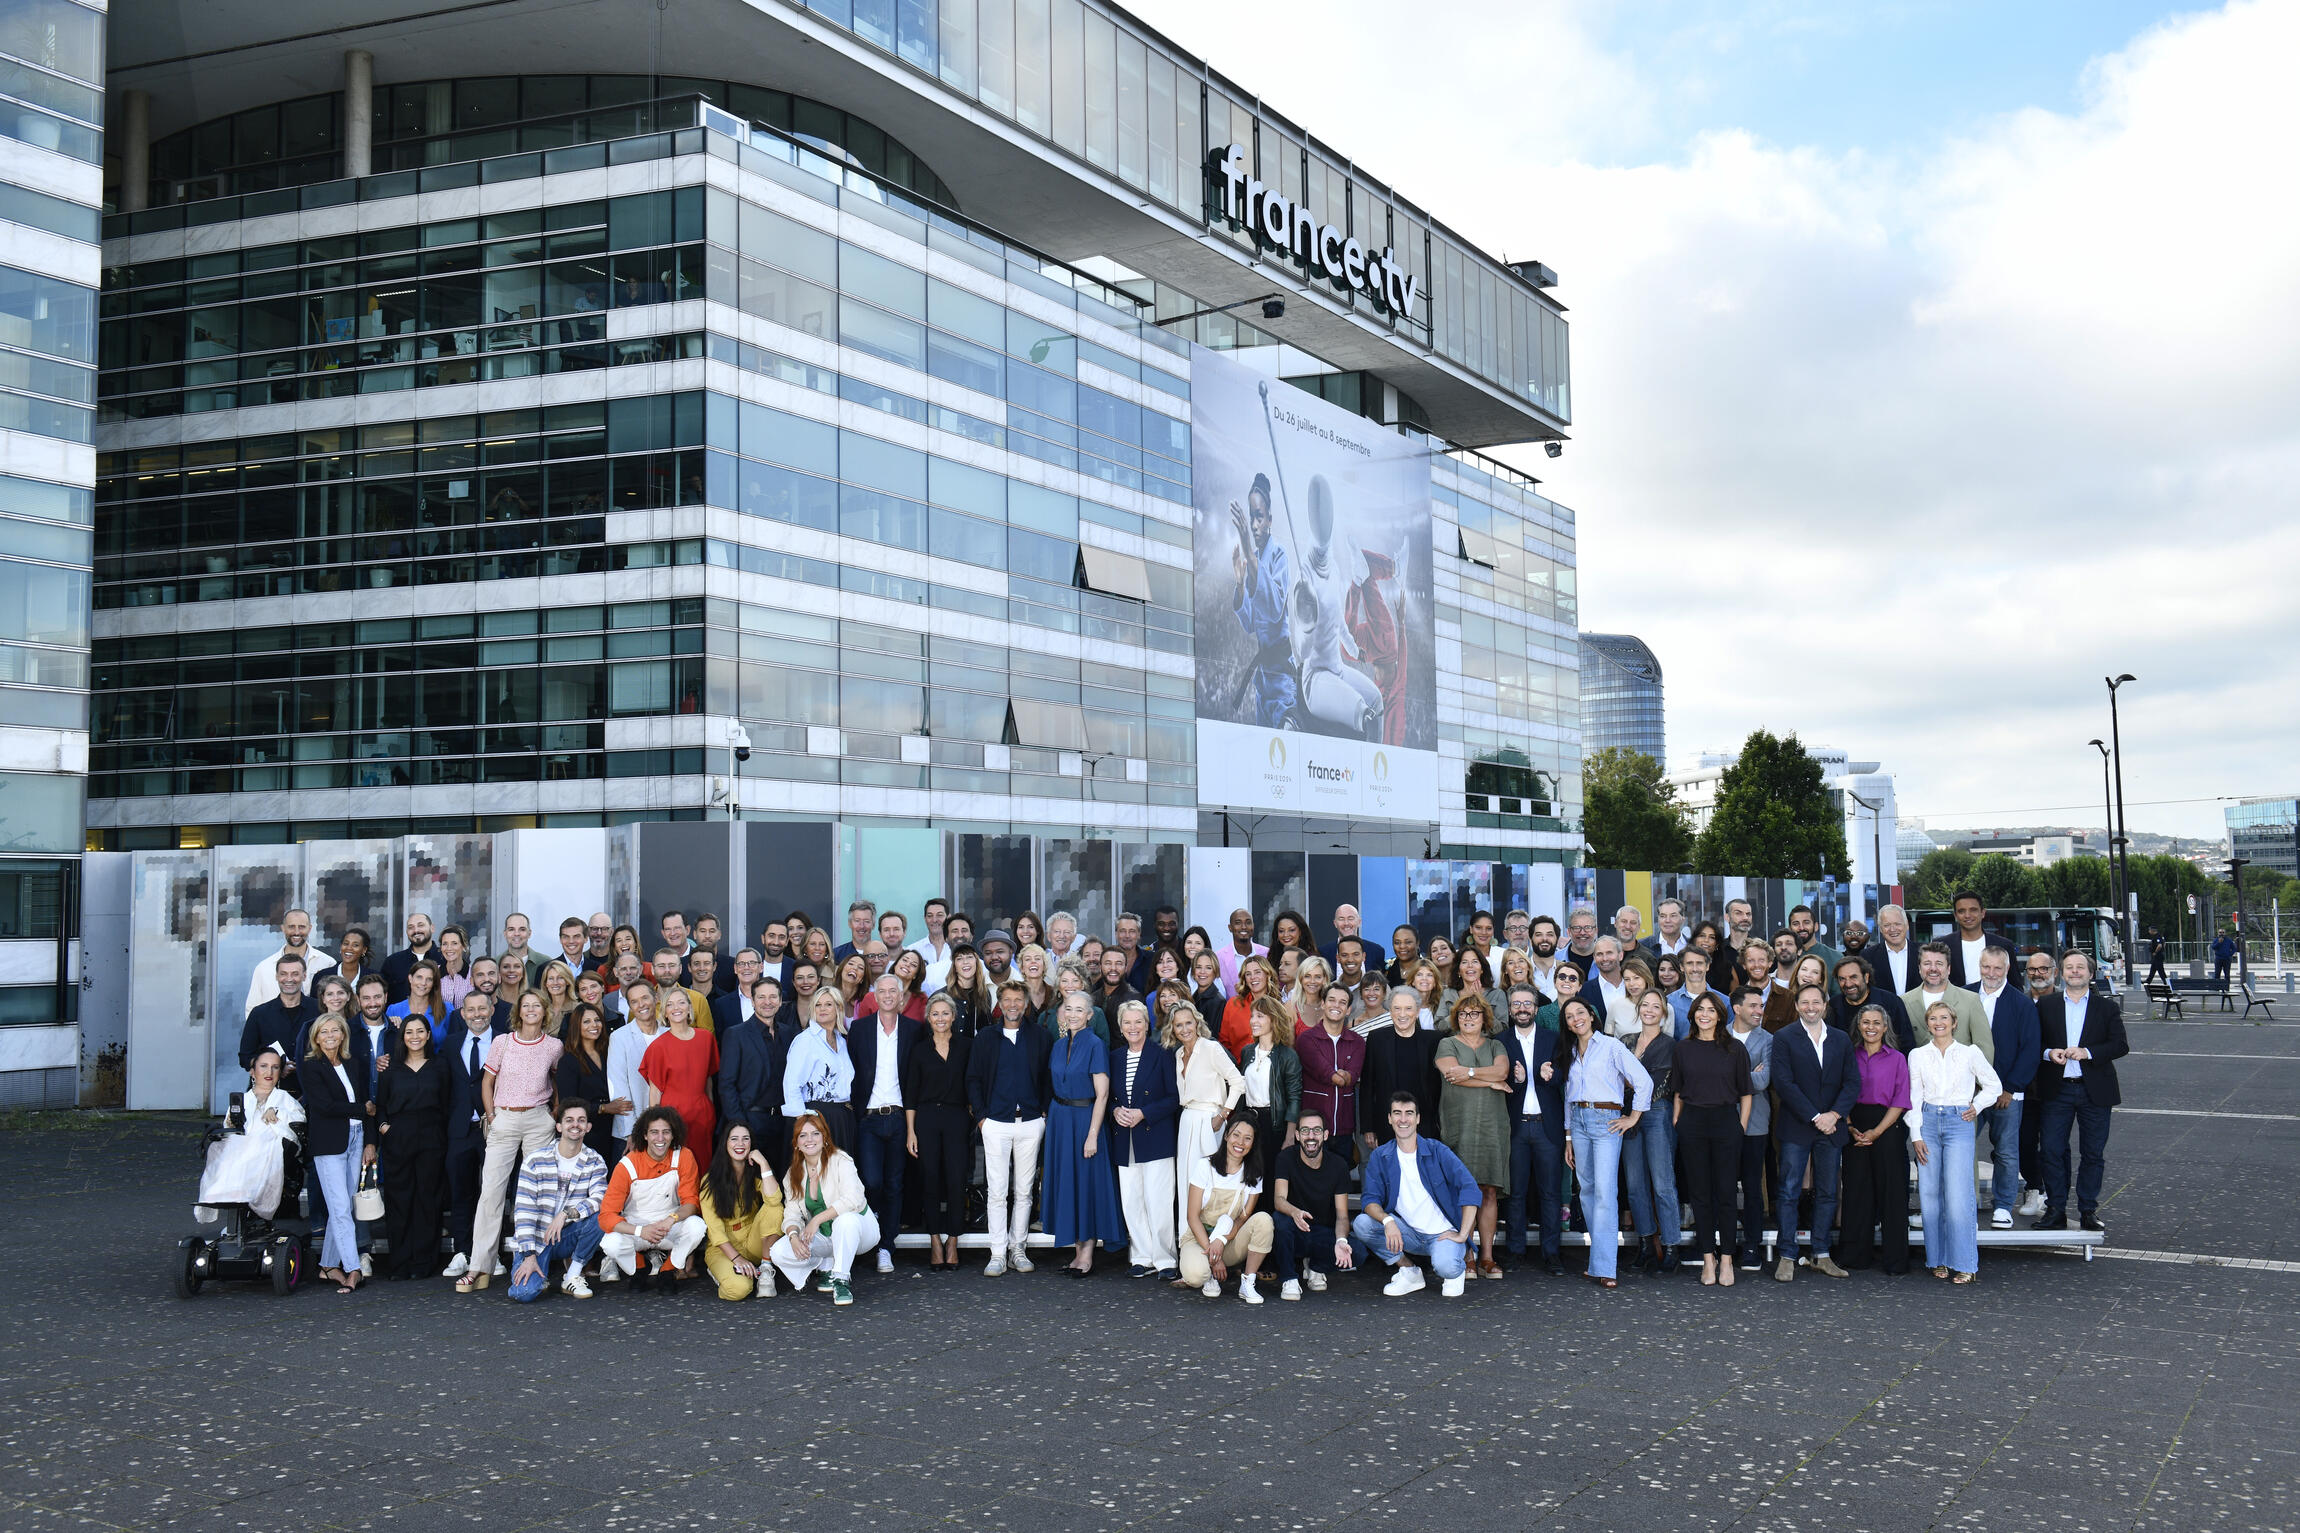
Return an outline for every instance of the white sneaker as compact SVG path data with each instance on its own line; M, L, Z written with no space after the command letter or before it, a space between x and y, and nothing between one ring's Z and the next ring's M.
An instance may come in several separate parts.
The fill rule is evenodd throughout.
M1302 1298L1302 1283L1298 1280L1286 1280L1282 1283L1279 1297L1284 1301L1297 1302Z
M2041 1215L2043 1208L2043 1196L2040 1188L2031 1188L2027 1193L2018 1211L2023 1215L2033 1217Z
M1007 1269L1003 1254L995 1253L989 1258L984 1270L984 1276L989 1277L996 1277L1004 1274Z
M2014 1228L2014 1218L2011 1210L1999 1207L1992 1213L1991 1223L1993 1228L2001 1230L2008 1230Z
M1201 1286L1200 1293L1205 1297L1211 1299L1218 1298L1221 1293L1221 1283L1209 1276Z
M1427 1286L1425 1276L1418 1266L1401 1265L1383 1289L1384 1295L1394 1297L1407 1295L1421 1290Z
M599 1269L599 1281L603 1284L617 1283L623 1280L623 1274L617 1262L611 1258L606 1258L601 1261Z
M1257 1289L1257 1277L1251 1273L1241 1277L1240 1282L1239 1297L1246 1303L1252 1305L1262 1305L1265 1301Z
M561 1280L560 1287L563 1292L576 1299L588 1299L593 1297L593 1292L583 1275L579 1265L570 1265Z
M1028 1256L1026 1248L1017 1247L1009 1253L1009 1265L1016 1271L1026 1273L1033 1271L1034 1267Z
M360 1258L359 1266L363 1277L373 1277L373 1265L371 1256L363 1253Z
M1457 1298L1462 1296L1465 1290L1467 1278L1466 1274L1442 1279L1441 1293L1444 1298Z
M894 1269L894 1261L890 1251L882 1249L877 1254L877 1271L882 1274L891 1274Z
M453 1279L465 1276L469 1269L469 1261L466 1253L456 1253L441 1275L445 1278Z
M1326 1292L1328 1285L1328 1280L1325 1274L1314 1269L1305 1271L1302 1281L1310 1292Z

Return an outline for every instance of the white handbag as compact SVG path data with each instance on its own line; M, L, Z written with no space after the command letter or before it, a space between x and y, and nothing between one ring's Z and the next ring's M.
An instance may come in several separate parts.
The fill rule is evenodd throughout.
M354 1215L357 1220L370 1222L382 1220L385 1216L385 1205L374 1164L370 1164L364 1167L354 1200Z

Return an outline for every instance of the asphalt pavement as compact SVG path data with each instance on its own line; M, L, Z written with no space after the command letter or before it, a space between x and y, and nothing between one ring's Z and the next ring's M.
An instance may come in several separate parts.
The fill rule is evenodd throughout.
M459 1299L447 1283L377 1284L349 1298L318 1285L284 1300L244 1283L174 1298L166 1274L196 1186L198 1124L186 1118L21 1119L0 1130L0 1316L0 1528L1013 1529L1021 1533L1140 1527L1547 1529L2292 1529L2300 1526L2300 1225L2290 1197L2300 1159L2300 1025L2136 1024L2108 1157L2108 1255L1984 1252L1981 1281L1959 1289L1918 1274L1702 1288L1693 1270L1606 1291L1520 1271L1447 1302L1435 1290L1392 1301L1371 1277L1292 1304L1206 1300L1111 1271L1074 1284L1043 1260L1034 1274L930 1276L910 1253L890 1279L861 1269L851 1309L811 1294L725 1305L701 1282L680 1293L511 1304L501 1288Z

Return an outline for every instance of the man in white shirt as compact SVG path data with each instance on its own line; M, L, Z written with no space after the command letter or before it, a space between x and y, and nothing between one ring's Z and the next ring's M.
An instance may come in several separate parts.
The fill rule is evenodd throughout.
M1690 941L1685 929L1684 910L1682 904L1673 898L1661 901L1656 908L1657 933L1643 944L1647 952L1655 957L1680 955Z
M2013 952L2009 939L1985 929L1986 910L1984 902L1978 894L1970 891L1959 891L1952 897L1952 910L1956 928L1950 949L1950 977L1953 983L1964 985L1977 983L1980 974L1979 959L1988 947L2000 947L2009 953Z
M1557 1002L1567 998L1559 996L1555 975L1560 959L1558 952L1560 933L1557 920L1547 915L1530 919L1527 931L1529 960L1535 982L1546 1002Z
M1918 983L1917 953L1911 942L1910 924L1905 911L1899 905L1886 905L1880 910L1877 920L1878 940L1867 947L1863 954L1872 971L1874 988L1893 995L1904 995Z
M1389 1105L1389 1119L1396 1138L1371 1152L1362 1181L1361 1211L1353 1223L1353 1234L1377 1258L1396 1269L1383 1294L1397 1298L1427 1287L1420 1267L1403 1259L1408 1255L1425 1255L1442 1279L1441 1291L1446 1298L1461 1297L1466 1287L1467 1242L1482 1203L1478 1189L1460 1160L1442 1142L1418 1139L1419 1110L1412 1092L1397 1092Z
M1048 917L1045 932L1045 944L1051 959L1057 962L1063 957L1070 956L1076 949L1078 934L1076 916L1066 911L1055 911ZM1053 964L1049 963L1049 974L1053 969Z
M902 1068L916 1045L922 1027L903 1015L904 989L901 979L886 973L874 982L871 993L876 1010L870 1020L858 1024L848 1042L855 1073L851 1099L858 1117L857 1168L883 1235L878 1246L878 1270L884 1274L893 1271L892 1249L900 1228L907 1143L907 1118L901 1082Z
M1995 1057L2002 1090L1996 1102L1980 1118L1991 1142L1993 1227L2012 1229L2024 1170L2033 1178L2037 1169L2023 1151L2036 1138L2035 1131L2025 1126L2026 1100L2041 1048L2038 1013L2034 1001L2009 982L2011 955L1992 947L1982 953L1978 995L1996 1041Z
M301 909L290 909L281 920L282 947L260 961L252 974L243 1012L243 1020L260 1005L280 997L276 966L282 957L294 956L304 963L305 992L316 994L318 979L336 966L332 956L310 945L312 922L309 913Z
M1584 985L1584 991L1593 991L1599 1010L1606 1020L1607 1031L1617 1037L1634 1036L1640 1029L1634 1004L1627 997L1622 977L1623 945L1616 937L1607 936L1597 939L1593 949L1594 970Z
M1247 908L1233 909L1228 919L1227 927L1230 941L1215 948L1225 993L1235 995L1239 986L1239 972L1243 962L1252 957L1267 956L1267 947L1253 941L1254 929L1253 916Z
M2082 1228L2092 1232L2104 1229L2097 1205L2104 1184L2105 1154L2113 1108L2122 1101L2114 1062L2128 1052L2127 1037L2116 1000L2091 993L2093 966L2088 954L2071 950L2060 959L2061 990L2039 1004L2041 1062L2032 1086L2041 1117L2040 1156L2045 1209L2034 1226L2039 1229L2065 1229L2070 1191L2069 1138L2072 1127L2077 1131L2081 1157L2073 1186Z
M944 935L949 909L948 900L936 895L925 902L921 914L926 935L908 944L910 950L918 952L926 962L922 992L931 995L940 989L946 981L952 947Z

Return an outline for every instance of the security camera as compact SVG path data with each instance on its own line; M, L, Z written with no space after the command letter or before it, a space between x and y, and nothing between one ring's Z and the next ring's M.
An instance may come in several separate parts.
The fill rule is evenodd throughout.
M1261 309L1262 316L1267 320L1276 320L1282 317L1285 311L1285 305L1283 300L1278 298L1271 298L1263 301Z
M748 761L751 754L751 741L745 729L739 723L731 724L729 742L733 751L734 759L738 762Z
M1544 449L1547 456L1553 459L1558 458L1562 455L1563 447L1561 442L1554 440L1550 440L1544 443Z

